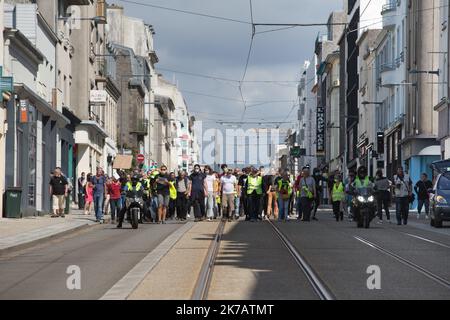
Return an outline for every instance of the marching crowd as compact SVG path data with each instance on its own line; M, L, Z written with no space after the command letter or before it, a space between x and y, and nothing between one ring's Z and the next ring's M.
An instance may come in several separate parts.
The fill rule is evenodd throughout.
M118 176L106 177L102 168L98 168L95 175L82 173L78 181L78 206L87 216L94 211L97 222L103 223L105 214L110 214L112 222L121 227L125 210L126 192L133 189L142 193L144 201L144 212L139 222L151 222L164 224L167 219L187 220L192 212L196 221L222 219L229 221L236 220L242 217L251 222L271 218L285 221L291 218L295 208L299 220L306 221L317 220L316 213L323 197L323 185L327 185L331 200L334 215L337 221L342 221L345 213L351 221L353 194L350 189L356 184L373 187L380 224L383 220L383 208L387 219L390 223L390 206L394 197L396 206L396 216L398 225L407 224L410 204L415 200L414 190L418 197L418 219L424 206L427 219L429 212L429 196L428 192L433 186L426 174L414 186L408 174L400 167L392 181L384 176L382 171L378 170L374 178L367 176L367 168L361 166L357 172L349 171L347 179L343 180L341 173L336 173L325 179L317 168L311 173L309 167L304 167L298 177L294 177L287 169L266 172L264 167L257 168L253 167L231 169L226 165L221 165L221 172L217 172L208 166L195 165L193 172L189 175L184 171L168 172L168 168L163 165L159 168L150 171L136 170L130 174L119 170ZM50 182L50 193L53 197L53 217L64 216L64 201L70 189L69 183L58 167L54 172Z

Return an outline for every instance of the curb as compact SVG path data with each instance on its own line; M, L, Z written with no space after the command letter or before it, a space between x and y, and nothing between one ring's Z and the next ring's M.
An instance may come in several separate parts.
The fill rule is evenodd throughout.
M153 250L149 253L138 263L123 277L106 292L99 300L127 300L129 296L133 293L140 284L154 268L167 254L183 236L196 225L192 222L188 222L171 234L164 240Z
M30 248L48 241L53 240L67 236L83 230L91 228L99 225L100 224L86 222L85 224L79 225L69 229L42 237L34 240L24 242L4 248L0 248L0 257L11 253Z

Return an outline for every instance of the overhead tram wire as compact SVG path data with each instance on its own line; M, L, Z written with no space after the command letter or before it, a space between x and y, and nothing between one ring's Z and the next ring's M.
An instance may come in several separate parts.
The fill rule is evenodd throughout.
M209 79L213 80L217 80L236 83L277 83L282 84L293 83L297 83L300 81L296 80L247 80L241 81L236 79L232 79L219 76L203 74L184 71L177 70L169 68L159 67L157 67L157 70L175 73L189 76Z
M135 1L127 0L118 0L122 2L148 7L164 10L169 11L177 12L179 13L203 17L213 19L224 21L237 23L250 25L253 24L247 21L246 21L230 18L218 16L207 14L197 12L178 9L175 8L165 7L153 4L139 2Z
M241 80L239 84L239 90L242 101L244 108L244 110L241 117L241 121L243 121L245 114L247 110L247 104L246 104L242 90L242 83L245 79L247 72L250 59L253 47L253 45L256 29L253 18L253 11L252 0L249 0L250 12L251 21L252 27L252 31L249 49L246 61L243 75Z
M180 89L181 92L194 95L203 96L216 99L225 100L229 101L242 102L242 100L237 98L226 97L213 95L186 90ZM244 102L249 103L265 104L274 103L280 103L291 102L295 100L247 100Z

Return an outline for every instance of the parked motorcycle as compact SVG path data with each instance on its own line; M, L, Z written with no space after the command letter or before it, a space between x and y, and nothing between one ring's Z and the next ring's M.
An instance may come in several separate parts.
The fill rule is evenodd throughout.
M376 214L376 205L374 193L372 188L361 188L356 190L356 194L353 200L354 211L355 215L355 219L358 228L364 228L368 229L370 226L370 222L375 218Z

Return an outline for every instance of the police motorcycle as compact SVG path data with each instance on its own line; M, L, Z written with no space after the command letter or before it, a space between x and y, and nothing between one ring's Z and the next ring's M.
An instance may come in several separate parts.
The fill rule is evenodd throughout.
M354 183L353 188L353 210L355 217L354 216L358 228L370 228L370 222L375 218L376 214L376 203L374 193L374 184L372 183L367 175L367 169L364 167L360 167L358 170L358 175Z
M140 177L136 175L132 177L132 181L127 183L126 200L125 202L126 206L127 221L131 223L133 229L137 229L139 224L139 218L144 211L143 189L143 185L140 181ZM121 226L121 222L119 222L120 228Z

